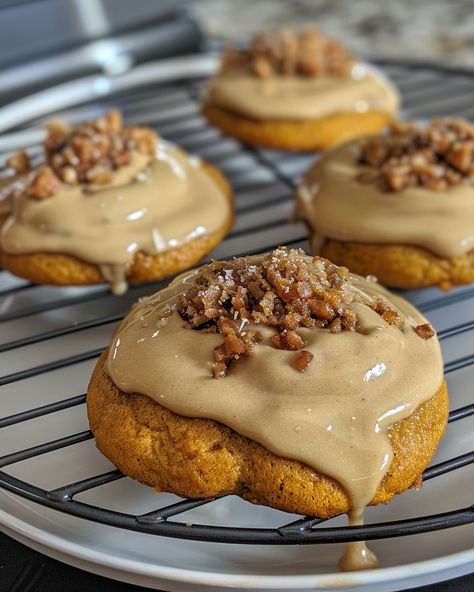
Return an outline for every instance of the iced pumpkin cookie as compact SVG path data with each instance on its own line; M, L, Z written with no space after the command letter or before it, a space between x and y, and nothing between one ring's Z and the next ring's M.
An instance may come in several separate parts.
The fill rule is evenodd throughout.
M425 126L402 124L394 126L389 133L347 143L322 156L306 175L297 191L297 215L308 223L313 252L321 254L361 275L375 275L381 283L398 288L418 288L436 285L445 287L474 282L474 124L461 119L438 119Z
M203 103L203 113L211 123L226 133L248 144L277 149L305 151L323 149L351 138L381 130L392 118L399 107L399 96L393 86L383 77L368 66L357 61L340 43L325 38L311 26L298 34L287 30L255 36L248 50L232 50L224 54L220 71L208 84Z
M300 251L280 249L265 255L213 263L175 279L169 287L138 303L121 325L95 368L88 390L87 403L90 425L99 449L124 473L156 489L191 497L212 497L232 493L251 501L290 512L323 517L349 512L354 524L361 519L364 505L383 503L420 481L422 472L430 460L446 427L448 402L438 339L424 317L410 303L391 295L375 283L350 274L324 259L307 257Z
M150 129L123 125L120 113L112 111L102 118L73 127L61 123L51 124L44 146L44 164L27 172L21 190L15 193L11 210L2 225L0 240L4 267L15 274L40 284L81 285L109 282L114 293L124 293L128 282L138 283L158 280L192 266L220 242L233 224L233 211L231 190L225 178L212 166L163 141Z

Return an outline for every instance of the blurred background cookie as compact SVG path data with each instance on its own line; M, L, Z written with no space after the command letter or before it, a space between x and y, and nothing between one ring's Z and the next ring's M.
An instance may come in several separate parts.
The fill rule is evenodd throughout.
M362 275L374 275L385 285L401 288L418 288L435 285L444 287L474 282L474 124L462 119L445 118L434 120L426 126L405 124L393 126L390 133L348 143L322 156L305 176L297 191L297 213L308 225L313 251L322 254Z
M379 73L358 61L340 42L328 39L311 26L296 32L286 29L256 35L247 50L229 49L223 56L220 71L208 84L203 103L203 112L209 121L226 133L252 145L289 150L309 150L322 149L348 139L380 130L390 121L398 109L399 97L393 85Z
M72 127L62 122L51 124L44 145L44 163L32 167L25 152L10 159L10 164L24 179L10 195L11 209L4 219L0 236L3 264L8 270L35 283L62 285L82 285L109 282L114 293L119 294L126 290L128 282L138 283L158 280L192 266L215 247L227 233L233 222L233 210L230 186L216 168L159 139L151 129L122 125L121 113L114 111L101 118Z

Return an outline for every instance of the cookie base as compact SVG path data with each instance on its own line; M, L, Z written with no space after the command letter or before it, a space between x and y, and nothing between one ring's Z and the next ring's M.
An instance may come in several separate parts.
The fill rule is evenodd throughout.
M342 265L349 268L352 272L363 276L372 275L376 276L381 284L394 288L405 289L423 288L437 285L447 290L454 285L468 284L474 282L474 250L464 255L449 259L442 258L421 247L409 245L344 242L332 239L326 239L321 249L321 255L329 259L338 265Z
M317 472L303 463L278 457L256 443L213 420L183 417L168 410L146 396L125 393L117 388L104 369L107 352L103 353L97 364L88 387L87 408L90 426L100 451L125 474L160 491L171 492L181 496L195 498L208 498L229 494L235 494L253 503L270 506L287 512L328 518L349 511L349 500L343 488L333 479ZM444 381L432 398L418 407L411 416L393 425L388 432L395 456L371 504L385 503L417 482L432 456L444 432L448 415L448 394Z
M267 148L291 151L311 151L324 149L339 143L364 135L378 132L386 126L393 118L391 114L372 111L365 113L341 113L306 121L288 120L271 120L263 121L253 120L219 107L211 105L204 105L202 113L213 125L227 134L247 144Z

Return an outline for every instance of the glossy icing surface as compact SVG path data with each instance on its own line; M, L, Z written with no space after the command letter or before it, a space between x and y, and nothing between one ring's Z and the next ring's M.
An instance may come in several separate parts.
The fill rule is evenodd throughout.
M311 239L313 248L316 253L324 238L355 242L409 244L423 247L440 256L450 258L465 254L474 248L474 186L466 184L454 185L441 193L420 187L412 187L399 192L384 192L375 185L359 183L356 178L360 170L357 164L358 141L353 141L324 154L305 176L297 191L297 215L308 222L313 232Z
M371 71L361 64L356 64L352 70L353 74L349 77L324 77L274 76L267 78L259 78L242 69L218 75L210 82L205 99L207 104L218 106L257 120L287 119L292 120L302 120L313 119L337 113L377 111L393 113L398 109L399 97L394 88L381 77Z

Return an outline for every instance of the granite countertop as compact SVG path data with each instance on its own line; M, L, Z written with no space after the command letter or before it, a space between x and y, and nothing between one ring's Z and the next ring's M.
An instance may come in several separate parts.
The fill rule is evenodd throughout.
M474 0L263 0L199 0L190 4L191 10L201 23L205 32L212 38L227 42L244 40L260 29L284 26L298 26L313 22L327 35L343 39L350 49L362 56L384 58L399 58L415 60L431 60L449 65L474 68Z

